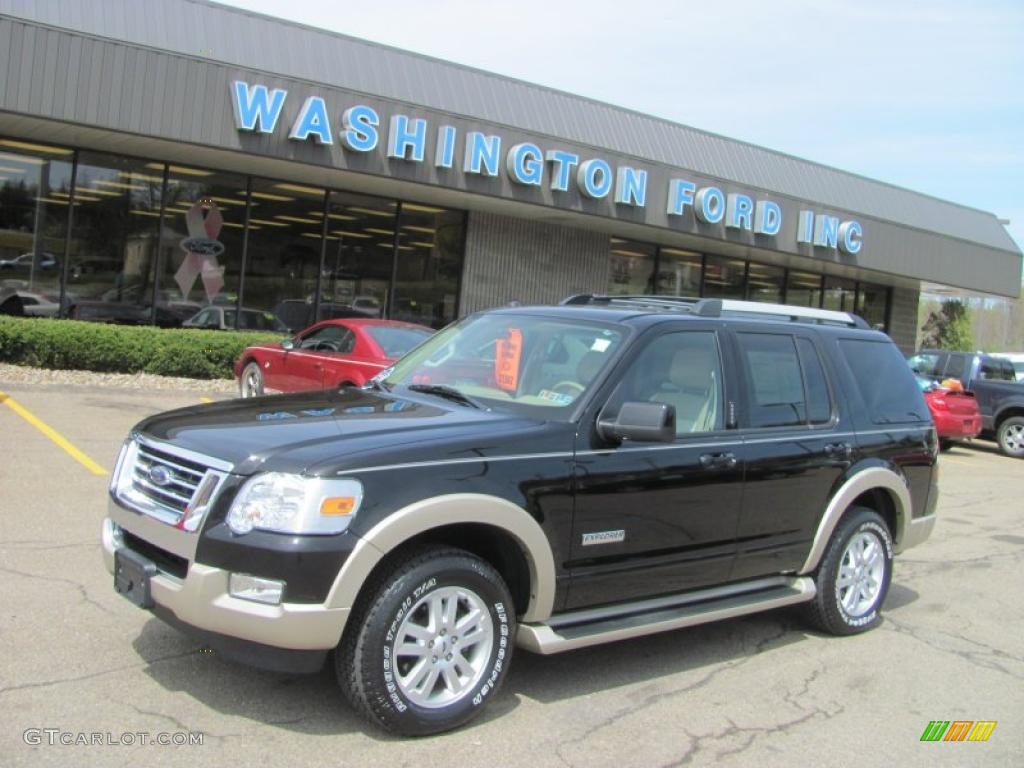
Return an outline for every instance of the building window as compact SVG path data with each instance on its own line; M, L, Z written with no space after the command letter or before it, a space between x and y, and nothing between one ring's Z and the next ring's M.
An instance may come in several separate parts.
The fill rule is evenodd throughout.
M457 319L458 294L463 263L465 215L461 212L416 203L402 202L399 207L397 254L393 298L389 311L390 318L440 328Z
M781 303L783 299L783 291L785 283L785 268L756 263L750 262L747 280L747 297L750 301L773 303Z
M17 299L10 298L2 311L14 313L26 312L34 315L57 316L59 308L59 297L73 169L73 150L11 140L0 140L0 282L18 290Z
M163 195L163 165L149 167L146 162L115 155L81 152L78 158L71 236L68 253L69 266L67 291L70 317L81 319L131 324L147 324L153 321L165 326L178 325L197 309L198 305L183 306L174 300L178 296L158 297L154 308L153 293L159 247L160 213Z
M243 301L246 308L273 312L294 332L313 323L312 310L316 294L318 273L320 268L326 189L311 186L254 178L251 183L251 192L245 275L243 279ZM302 307L303 313L295 313L295 307ZM301 322L295 322L300 314Z
M856 281L832 276L827 276L825 282L825 289L823 305L825 309L848 312L855 312Z
M709 298L736 299L741 300L745 298L746 270L747 265L745 261L716 256L707 255L704 268L703 296Z
M202 307L213 304L234 307L238 298L243 250L247 177L170 164L167 170L167 180L160 247L160 269L156 288L158 313L179 316L179 323L195 315ZM165 166L156 162L147 164L151 174L159 174Z
M695 297L700 296L700 289L703 259L701 254L667 247L659 248L656 287L656 293L660 295Z
M884 286L861 282L858 287L857 312L872 328L886 330L887 326L889 299L890 289Z
M646 295L654 293L654 275L656 246L649 244L612 237L611 241L609 287L608 292L612 295Z
M396 201L344 192L331 192L328 203L327 238L319 309L321 318L360 316L384 317L391 289L398 205Z
M821 307L823 275L790 270L788 274L786 292L786 303L791 305L816 308Z

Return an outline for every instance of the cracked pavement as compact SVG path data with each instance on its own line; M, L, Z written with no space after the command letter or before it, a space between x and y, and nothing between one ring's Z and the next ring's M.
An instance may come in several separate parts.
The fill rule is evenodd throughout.
M864 635L837 640L807 630L797 611L785 610L549 657L518 653L504 688L480 721L452 734L402 743L365 725L346 706L329 672L299 678L231 665L114 594L99 551L99 525L104 515L106 479L93 476L7 409L0 409L0 511L6 524L0 534L0 577L6 582L0 607L0 761L6 766L117 766L153 759L164 765L273 763L334 766L400 765L561 766L591 768L634 766L950 765L1019 766L1024 752L1024 537L1021 530L1024 463L1002 457L988 444L956 448L942 456L940 518L932 539L898 559L882 627ZM196 403L201 395L225 397L213 392L136 390L3 381L1 387L109 470L127 429L146 413ZM71 733L203 732L203 746L29 746L21 738L26 728L57 728ZM987 743L920 743L929 720L998 720Z

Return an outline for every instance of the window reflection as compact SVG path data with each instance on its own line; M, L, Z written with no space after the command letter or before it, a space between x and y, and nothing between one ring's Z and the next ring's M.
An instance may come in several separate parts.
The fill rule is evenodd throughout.
M662 247L659 252L657 282L657 294L662 295L695 297L700 295L702 256L697 253L666 247Z
M825 283L824 308L832 310L855 312L856 281L848 279L828 276Z
M781 303L783 299L783 287L785 283L785 270L781 267L751 262L749 266L747 282L748 299L755 302Z
M321 251L325 189L311 186L253 178L246 274L244 278L244 309L274 312L294 332L312 323L311 312L316 290Z
M71 295L69 314L73 318L131 324L148 324L154 319L153 286L158 247L160 209L163 186L163 168L149 168L144 161L97 153L83 152L79 154L76 178L75 207L70 241L68 290ZM178 325L188 314L188 308L173 307L157 299L156 320L159 325Z
M641 295L654 293L654 270L656 246L649 244L612 237L611 242L611 255L609 285L609 295Z
M421 204L404 202L400 205L398 252L393 301L390 311L390 318L438 328L445 326L457 317L457 298L461 273L465 218L463 213Z
M335 317L383 317L387 306L393 269L393 256L398 205L395 201L343 192L332 192L329 198L326 250L323 279L321 284L320 319Z
M786 293L786 304L809 307L820 307L822 298L822 276L818 274L790 270L788 277Z
M703 296L712 298L745 299L745 289L746 261L708 255L705 265Z
M60 312L59 296L72 170L72 151L66 149L10 140L0 140L0 284L16 290L16 294L5 299L0 313L54 317Z

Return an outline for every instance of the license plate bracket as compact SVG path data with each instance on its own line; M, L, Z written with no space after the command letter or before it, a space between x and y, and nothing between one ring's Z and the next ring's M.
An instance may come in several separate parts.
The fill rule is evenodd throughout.
M152 608L154 604L151 594L151 578L158 572L154 563L142 556L126 548L120 548L114 552L114 590L134 604L142 608Z

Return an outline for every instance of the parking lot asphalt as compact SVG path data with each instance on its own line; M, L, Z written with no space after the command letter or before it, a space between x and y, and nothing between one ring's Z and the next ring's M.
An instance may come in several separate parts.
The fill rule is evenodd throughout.
M518 652L505 686L481 719L454 733L407 742L389 737L360 721L344 702L329 672L299 678L231 665L115 594L101 558L99 538L107 482L9 407L0 406L0 714L0 764L11 766L173 765L448 766L834 766L949 765L1020 766L1024 760L1024 501L1024 463L1000 456L989 443L955 448L941 458L939 522L930 541L898 558L881 628L841 640L810 632L795 611L785 610L549 657ZM200 392L159 392L3 382L0 389L107 472L128 429L147 414L226 395ZM920 742L922 734L931 720L997 721L988 742ZM142 745L140 734L203 733L203 745Z

